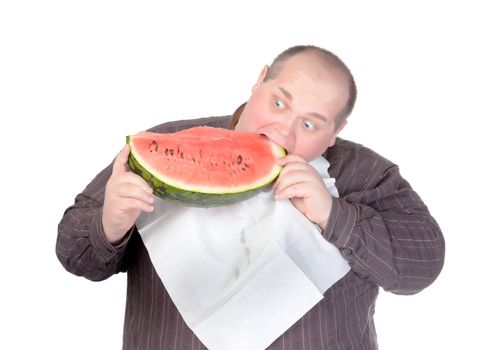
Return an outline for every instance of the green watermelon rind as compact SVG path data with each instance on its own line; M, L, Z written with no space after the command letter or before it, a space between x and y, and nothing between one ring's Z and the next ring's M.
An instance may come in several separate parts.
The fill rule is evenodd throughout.
M243 201L252 197L259 192L269 188L271 184L278 176L282 168L278 166L274 168L270 175L266 177L261 181L245 188L239 188L235 191L234 189L219 189L217 193L213 193L201 192L197 190L191 190L183 189L160 179L153 175L137 158L133 149L128 156L128 165L131 170L143 178L150 186L154 190L153 194L167 201L187 206L198 207L212 207L228 205ZM282 156L286 154L283 148L278 147L274 150ZM131 145L131 136L126 136L126 143Z

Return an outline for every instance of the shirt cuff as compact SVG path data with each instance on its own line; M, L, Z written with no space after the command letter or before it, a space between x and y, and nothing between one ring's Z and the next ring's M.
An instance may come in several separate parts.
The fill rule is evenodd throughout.
M358 221L358 209L343 199L334 197L332 200L332 205L330 215L326 227L322 233L323 237L331 243L340 248L348 246L349 239Z
M90 239L93 246L100 255L104 259L108 260L124 251L135 227L135 224L132 227L123 238L122 240L114 244L109 242L104 232L102 225L102 210L100 209L93 217L91 222L89 231L90 233Z

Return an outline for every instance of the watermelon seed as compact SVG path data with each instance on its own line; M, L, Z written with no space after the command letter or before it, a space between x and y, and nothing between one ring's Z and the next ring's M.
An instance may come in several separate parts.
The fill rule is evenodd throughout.
M242 156L241 155L238 155L237 159L236 157L236 161L238 165L241 164L242 160Z
M245 168L249 168L249 165L245 163L243 164Z
M158 150L158 143L154 140L153 140L149 147L150 151L150 152L154 153L152 152L157 152Z
M183 158L184 160L184 155L182 151L180 154L182 160Z

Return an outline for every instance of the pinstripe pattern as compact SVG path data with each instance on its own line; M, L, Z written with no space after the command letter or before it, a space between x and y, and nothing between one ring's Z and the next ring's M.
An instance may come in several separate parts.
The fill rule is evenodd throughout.
M340 139L325 155L331 166L328 173L334 178L341 197L333 199L331 215L323 236L338 247L353 269L326 292L324 298L271 345L270 350L331 349L378 349L373 319L374 309L379 287L397 294L412 294L418 292L433 282L441 270L444 260L444 240L438 226L419 197L400 175L398 167L365 147ZM187 349L200 350L205 348L184 322L156 273L141 239L135 227L116 247L105 241L101 226L101 211L105 185L111 173L111 168L107 167L76 197L75 204L67 209L59 225L56 251L59 259L68 271L92 280L103 280L120 271L126 271L128 280L123 345L123 349ZM152 131L172 132L200 124L230 128L231 117L218 117L169 123L152 129Z

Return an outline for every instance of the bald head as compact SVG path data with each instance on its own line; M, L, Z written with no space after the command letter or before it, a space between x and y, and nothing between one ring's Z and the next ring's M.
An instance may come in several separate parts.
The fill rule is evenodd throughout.
M314 67L304 67L307 69L314 69L318 72L318 66L328 71L332 71L337 75L341 75L347 85L348 91L348 97L345 104L337 115L335 120L337 125L338 125L345 121L352 111L356 101L357 93L356 85L353 77L349 69L341 59L330 51L314 46L294 46L284 51L278 55L270 66L264 79L266 81L276 78L289 59L298 55L306 55L314 61L315 65Z

